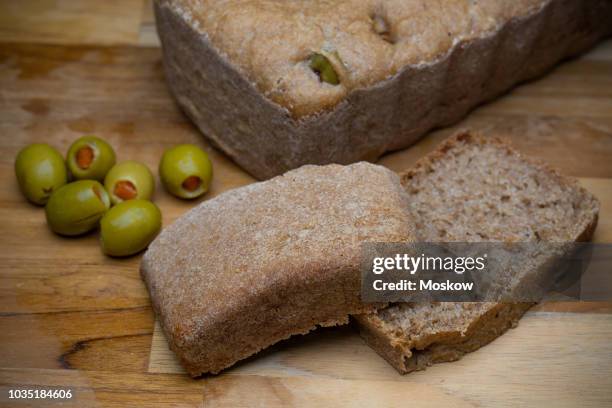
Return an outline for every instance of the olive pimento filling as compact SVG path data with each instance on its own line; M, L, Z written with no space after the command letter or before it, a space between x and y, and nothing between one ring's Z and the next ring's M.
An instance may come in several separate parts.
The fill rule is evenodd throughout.
M92 189L94 193L98 198L101 201L103 201L103 199L101 191L95 186L91 188Z
M121 180L116 183L113 191L114 195L118 197L123 200L128 200L136 198L137 194L137 190L134 184L127 180Z
M182 186L184 189L190 192L196 191L200 186L201 184L201 179L197 176L190 176L183 181Z
M76 153L76 160L78 167L84 170L88 169L93 161L95 154L94 150L89 146L82 146Z

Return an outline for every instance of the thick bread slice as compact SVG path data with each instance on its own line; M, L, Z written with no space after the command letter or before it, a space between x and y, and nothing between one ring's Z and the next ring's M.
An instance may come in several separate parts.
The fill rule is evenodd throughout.
M417 163L415 168L401 175L403 186L409 195L410 211L417 227L418 240L425 242L468 242L489 241L534 242L541 241L564 242L586 240L590 238L596 226L599 206L597 200L574 181L566 178L545 166L524 158L506 144L496 139L463 133L449 139L434 152ZM402 373L425 368L434 363L457 360L464 354L475 350L493 340L518 322L531 303L506 304L489 303L398 303L372 313L355 316L362 335L368 344ZM522 272L527 280L547 260L546 253L526 262Z
M305 333L317 327L347 323L349 314L366 312L377 306L360 303L360 244L365 241L410 241L414 239L413 225L406 210L406 195L396 174L380 166L364 163L348 166L306 166L273 179L227 192L196 207L164 230L145 253L140 269L150 292L153 305L170 345L190 374L215 373L291 335Z
M562 59L581 53L612 32L612 2L608 0L466 0L444 1L416 0L321 0L299 1L273 0L250 1L232 0L155 0L157 29L162 43L164 67L168 83L178 103L208 139L255 177L265 179L305 164L349 163L375 159L387 151L402 149L414 143L431 129L456 122L474 107L503 93L517 83L542 75ZM322 82L308 64L313 53L325 53L339 75L339 85Z

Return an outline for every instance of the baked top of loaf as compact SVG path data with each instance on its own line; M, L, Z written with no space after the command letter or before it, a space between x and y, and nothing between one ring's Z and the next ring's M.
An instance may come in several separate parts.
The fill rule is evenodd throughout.
M589 239L596 225L599 206L598 201L574 180L565 177L544 165L526 158L501 140L462 132L444 142L437 150L419 161L413 169L401 174L402 184L409 196L409 209L415 222L418 240L424 242L570 242ZM397 369L403 373L422 368L434 362L450 361L491 341L513 325L528 308L529 304L470 303L443 302L439 303L397 303L369 314L356 317L366 340ZM535 245L521 256L521 261L508 266L509 281L518 285L521 280L536 277L554 256L547 250L541 253Z
M269 180L226 192L197 206L165 229L150 246L143 258L141 270L170 345L192 375L218 371L284 338L314 329L318 325L328 325L348 322L348 315L371 310L374 306L360 303L360 277L359 268L361 243L367 241L411 242L415 233L406 210L405 194L396 174L380 166L364 163L350 165L306 166Z
M340 0L157 0L160 5L170 7L198 32L205 36L217 50L263 93L270 99L286 109L296 118L317 113L335 106L353 90L370 86L393 76L406 66L432 63L446 54L460 42L476 38L489 36L510 20L527 16L538 11L551 0ZM339 85L322 82L308 64L313 53L320 53L328 58L339 77Z

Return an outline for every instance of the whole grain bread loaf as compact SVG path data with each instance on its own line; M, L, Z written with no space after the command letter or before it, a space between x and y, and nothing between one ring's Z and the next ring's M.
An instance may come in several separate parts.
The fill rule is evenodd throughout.
M255 177L265 179L305 164L349 163L375 159L385 152L410 146L431 128L454 123L475 106L504 92L517 83L541 75L562 59L582 52L612 32L612 2L608 0L466 0L444 1L418 0L321 0L301 1L267 0L156 0L155 7L158 32L163 46L163 57L168 83L179 104L209 140ZM313 55L322 55L337 75L337 85L323 81L310 62Z
M226 192L197 206L164 230L149 247L141 262L141 272L150 293L153 306L170 346L190 374L216 373L276 342L295 334L305 333L317 327L348 323L348 315L366 312L378 305L360 303L360 244L366 241L410 242L415 234L407 209L406 195L396 174L380 166L366 163L352 165L306 166L269 180Z
M414 168L401 175L402 184L409 196L409 210L416 225L417 239L423 242L563 242L589 240L596 226L599 207L597 200L574 181L564 177L546 166L525 158L502 141L467 133L460 133L442 144L438 149L418 162ZM515 325L533 303L446 303L398 303L376 311L354 317L366 342L401 373L422 369L434 363L457 360L464 354L475 350L493 340ZM538 251L535 244L534 250L521 254L522 258L515 263L513 285L520 285L549 266L554 254Z

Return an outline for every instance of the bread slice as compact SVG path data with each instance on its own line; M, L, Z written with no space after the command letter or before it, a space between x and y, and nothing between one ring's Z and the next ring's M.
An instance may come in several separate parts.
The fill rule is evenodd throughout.
M150 246L142 261L141 271L150 293L153 306L172 349L190 374L216 373L276 342L295 334L305 333L317 327L348 323L348 315L366 312L378 305L360 303L360 244L366 241L386 241L399 242L415 240L413 225L406 210L406 195L396 174L380 166L364 163L350 165L306 166L273 179L227 192L194 208L163 231Z
M449 139L434 152L419 161L413 169L401 175L402 184L409 195L409 208L416 225L418 240L425 242L476 242L480 241L543 242L561 242L589 240L596 226L599 206L597 200L575 182L543 165L527 159L500 140L467 133L461 133ZM401 373L422 369L434 363L457 360L463 355L485 345L515 325L532 304L528 303L398 303L377 311L355 317L361 334L368 344ZM549 253L530 259L528 266L518 271L517 282L532 277L549 259Z

